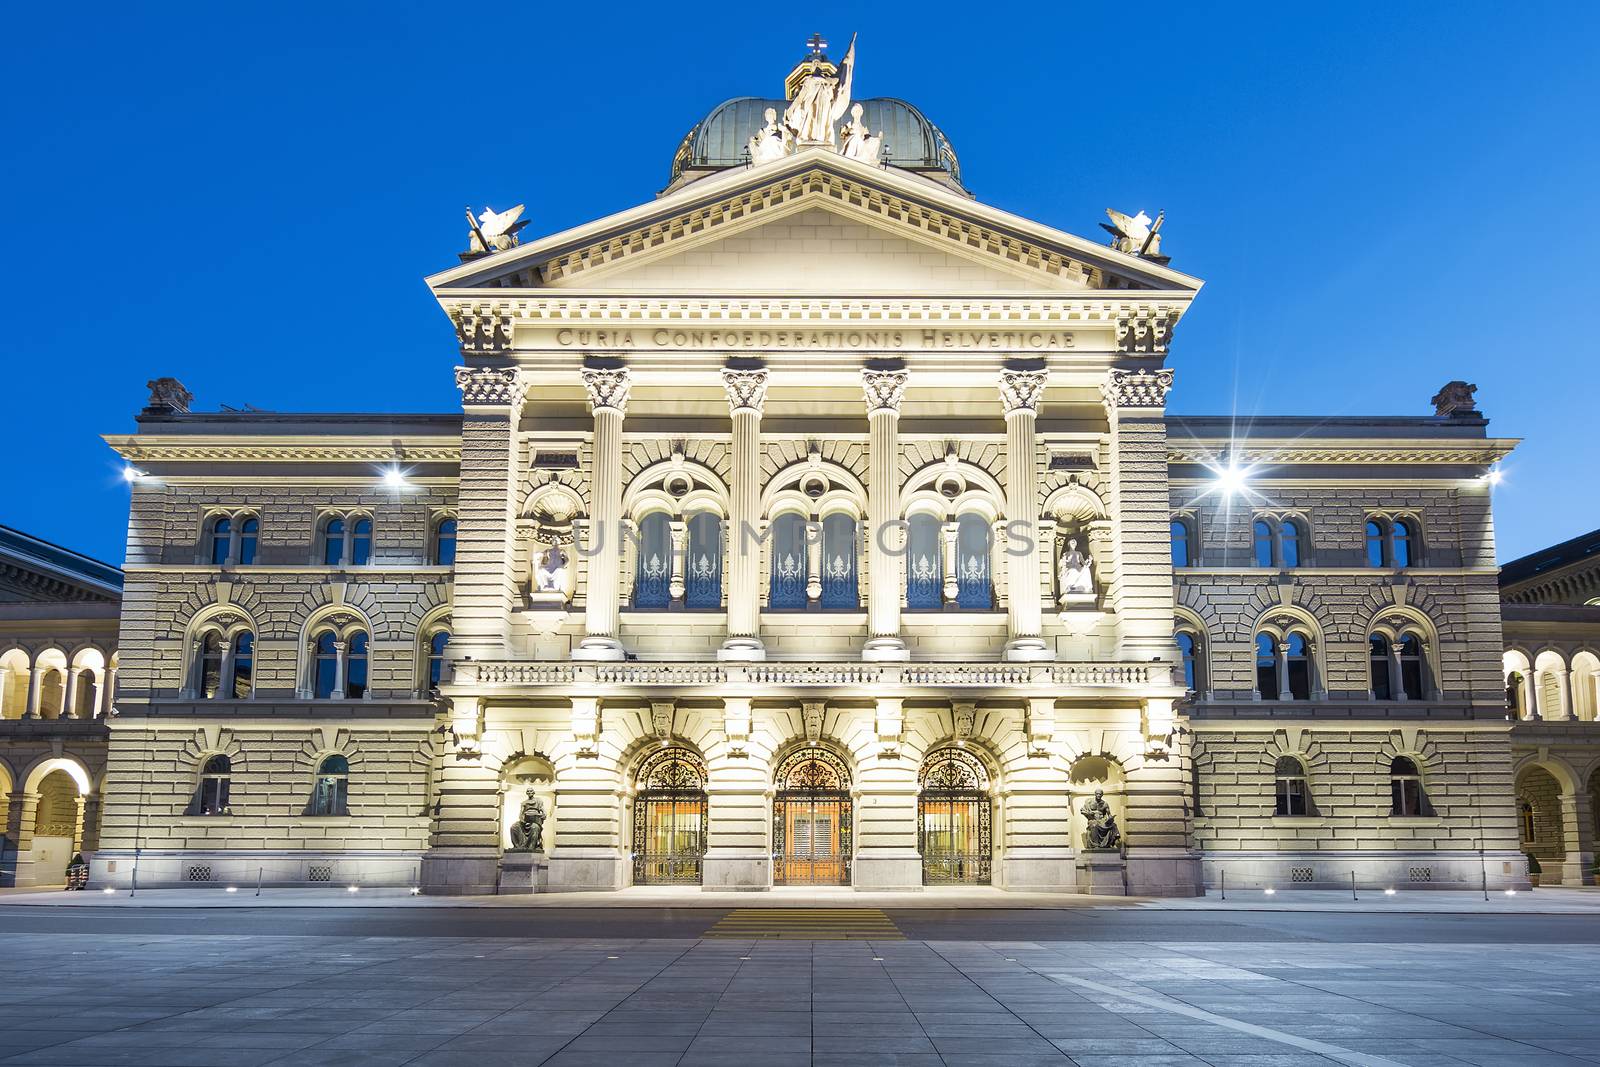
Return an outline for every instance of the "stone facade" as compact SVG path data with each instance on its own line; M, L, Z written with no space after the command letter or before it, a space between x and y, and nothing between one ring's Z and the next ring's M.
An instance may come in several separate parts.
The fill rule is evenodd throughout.
M658 199L607 219L463 262L428 281L459 336L459 416L195 414L182 387L160 379L135 433L108 439L135 469L121 638L125 666L95 878L117 883L236 881L414 884L431 893L608 889L661 880L752 891L792 883L914 890L927 884L985 882L1005 888L1190 895L1230 873L1237 883L1527 884L1517 840L1487 474L1509 449L1468 404L1422 418L1230 421L1167 416L1170 338L1201 284L1157 257L1126 254L996 210L963 194L952 151L939 179L811 145L751 168L697 164ZM1086 849L1084 810L1099 795L1115 817L1114 848ZM510 852L510 827L531 794L546 817L533 848ZM1217 472L1236 463L1252 473L1224 495ZM1374 638L1384 641L1383 685L1372 680Z

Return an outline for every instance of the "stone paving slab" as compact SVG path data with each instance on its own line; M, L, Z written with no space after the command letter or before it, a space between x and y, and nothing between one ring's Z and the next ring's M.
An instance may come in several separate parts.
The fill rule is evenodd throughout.
M444 938L304 936L159 936L20 933L5 938L8 996L0 1010L0 1064L174 1067L305 1065L444 1067L487 1064L671 1064L675 1067L887 1064L1265 1067L1342 1063L1356 1067L1504 1067L1600 1064L1600 1015L1589 1010L1587 989L1600 964L1600 946L1278 942L995 942Z

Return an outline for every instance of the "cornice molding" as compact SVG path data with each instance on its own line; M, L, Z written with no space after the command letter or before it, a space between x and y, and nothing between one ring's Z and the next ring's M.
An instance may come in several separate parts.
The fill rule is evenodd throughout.
M189 462L307 462L320 463L343 462L377 463L410 462L437 462L459 464L461 449L459 437L377 441L367 438L356 440L308 435L264 437L242 433L236 436L213 435L154 438L139 434L105 438L110 446L122 457L134 463Z
M1353 464L1458 465L1487 466L1497 462L1512 452L1512 444L1492 440L1454 446L1430 444L1400 444L1393 442L1318 445L1296 444L1268 445L1239 445L1220 441L1213 445L1168 442L1168 464L1217 464L1224 455L1241 464L1281 465L1300 464Z

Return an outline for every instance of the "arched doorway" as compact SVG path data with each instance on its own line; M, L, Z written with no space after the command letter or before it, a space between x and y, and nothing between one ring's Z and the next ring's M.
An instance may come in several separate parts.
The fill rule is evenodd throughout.
M842 760L832 753L816 747L798 750L782 761L775 777L773 845L775 885L850 885L852 841L852 807L849 772Z
M986 770L975 756L961 748L949 747L932 751L925 757L920 774L918 839L925 885L990 884L992 863L992 807Z
M633 811L633 883L643 885L701 884L706 841L707 801L705 789L707 777L704 765L698 756L684 747L670 746L655 751L642 762L636 777L637 791Z

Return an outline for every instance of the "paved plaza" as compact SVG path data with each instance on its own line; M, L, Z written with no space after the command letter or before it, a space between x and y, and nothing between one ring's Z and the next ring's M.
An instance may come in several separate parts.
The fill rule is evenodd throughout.
M2 907L0 915L9 998L0 1010L0 1064L461 1066L466 1065L1004 1065L1279 1067L1298 1064L1523 1065L1600 1064L1600 1022L1588 999L1600 953L1591 915L1517 916L1148 911L1123 906L1030 913L1042 937L1026 941L953 939L961 915L881 909L618 909L617 930L656 920L674 936L558 936L563 916L596 928L587 910L58 908ZM460 916L476 916L495 936L450 936ZM412 925L410 934L373 936L397 921ZM518 936L520 924L535 919L541 936ZM1106 940L1074 935L1099 926Z

